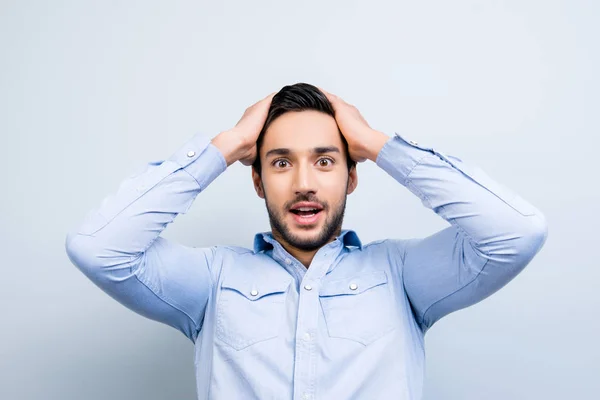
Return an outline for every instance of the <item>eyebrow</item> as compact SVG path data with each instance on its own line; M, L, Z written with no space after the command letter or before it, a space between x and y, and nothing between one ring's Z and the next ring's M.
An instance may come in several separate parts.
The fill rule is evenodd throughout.
M316 147L311 150L311 153L316 154L336 153L340 153L340 150L335 146L325 146L323 147ZM266 158L273 155L289 155L291 152L291 150L287 148L278 148L269 150L264 157Z

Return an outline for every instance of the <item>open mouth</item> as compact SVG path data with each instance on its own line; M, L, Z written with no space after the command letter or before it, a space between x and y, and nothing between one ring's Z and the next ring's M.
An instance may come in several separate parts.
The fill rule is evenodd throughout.
M302 208L298 209L293 209L289 211L301 217L305 217L306 218L311 217L321 212L322 210L323 209L309 208Z
M311 202L300 202L293 205L289 211L294 215L294 218L298 224L305 225L310 225L314 224L319 220L323 207L319 203Z

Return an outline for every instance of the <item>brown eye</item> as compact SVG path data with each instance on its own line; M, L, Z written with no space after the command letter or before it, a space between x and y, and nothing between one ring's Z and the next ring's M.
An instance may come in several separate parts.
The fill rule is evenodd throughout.
M334 161L328 158L322 158L318 160L320 167L326 167L330 166L333 162Z
M285 168L287 161L285 160L277 160L272 164L279 168Z

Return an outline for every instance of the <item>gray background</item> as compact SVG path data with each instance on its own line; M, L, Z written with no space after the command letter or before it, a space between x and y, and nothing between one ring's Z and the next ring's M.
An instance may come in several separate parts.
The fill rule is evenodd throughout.
M184 1L1 1L0 6L1 258L0 399L194 399L193 344L176 330L134 314L100 291L69 263L64 248L65 234L141 163L166 158L197 131L213 135L234 125L247 106L285 85L302 81L320 85L357 106L373 127L390 134L397 130L412 139L475 164L542 210L549 220L549 237L543 249L520 276L488 300L444 318L426 335L427 361L425 399L594 399L600 391L599 314L597 145L599 129L599 5L592 1ZM222 244L251 245L254 232L269 229L264 203L253 192L249 169L238 163L227 170L201 194L188 214L179 217L162 235L191 246ZM359 189L349 197L345 227L356 229L364 243L380 238L425 236L449 225L371 162L359 165Z

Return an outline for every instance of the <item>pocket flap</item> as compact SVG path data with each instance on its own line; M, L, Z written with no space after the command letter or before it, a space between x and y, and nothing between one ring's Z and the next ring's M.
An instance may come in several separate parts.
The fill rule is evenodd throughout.
M289 278L284 280L280 279L270 279L266 277L262 277L259 279L240 274L229 274L223 281L221 287L235 290L250 300L256 300L268 295L278 293L282 293L286 291L291 282Z
M324 283L320 291L320 296L352 295L359 294L376 286L387 283L387 274L383 271L377 271L358 275L358 276L335 280Z

